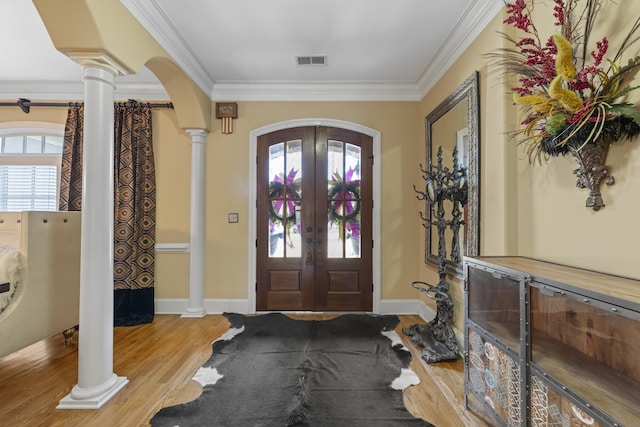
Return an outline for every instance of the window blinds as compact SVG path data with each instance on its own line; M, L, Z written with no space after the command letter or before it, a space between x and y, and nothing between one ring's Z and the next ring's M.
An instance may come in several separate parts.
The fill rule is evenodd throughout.
M34 210L53 211L57 210L57 190L58 168L53 165L0 165L0 211L13 211Z

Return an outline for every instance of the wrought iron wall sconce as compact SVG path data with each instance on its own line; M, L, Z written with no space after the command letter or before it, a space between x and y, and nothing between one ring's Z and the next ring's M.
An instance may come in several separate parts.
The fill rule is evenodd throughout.
M582 147L577 149L571 148L569 150L579 166L579 167L572 172L577 176L576 187L589 189L589 194L584 205L596 212L605 206L600 189L603 180L609 187L615 183L615 177L610 175L608 166L605 164L607 152L609 147L598 143L593 144L586 144Z
M404 334L412 337L412 341L423 348L422 358L428 363L455 360L459 357L459 349L451 323L453 316L453 303L449 294L449 284L447 280L447 269L446 265L447 253L445 235L446 229L451 229L453 233L452 245L450 258L454 262L459 262L461 258L458 236L462 225L464 225L463 208L468 199L468 185L466 168L459 165L456 160L458 158L457 147L453 149L453 165L452 170L442 164L442 146L437 150L437 165L430 164L427 169L420 167L425 183L425 191L419 190L413 186L419 200L428 200L431 207L431 216L426 216L420 211L420 216L425 227L436 226L438 233L438 266L439 282L436 286L423 282L413 282L412 286L417 289L430 299L435 300L437 310L435 318L425 325L415 324L403 329ZM447 216L445 210L445 200L452 203L451 216Z

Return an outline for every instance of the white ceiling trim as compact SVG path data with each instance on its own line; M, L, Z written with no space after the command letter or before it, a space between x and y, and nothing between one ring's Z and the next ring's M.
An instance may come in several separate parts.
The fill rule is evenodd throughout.
M302 83L298 82L260 83L253 83L219 82L214 85L212 99L218 101L419 101L421 97L414 84L378 84L374 83L364 84L355 83L325 82Z
M84 93L82 82L66 82L60 81L38 82L28 82L0 82L0 99L9 100L16 100L19 98L28 98L32 100L53 101L64 100L65 102L70 99L77 100L83 99Z
M70 82L51 81L47 82L0 82L0 99L7 100L18 100L18 98L28 98L32 100L43 101L82 101L84 98L84 84L81 82ZM118 83L116 77L116 82L115 99L119 100L134 99L149 101L170 101L170 98L164 88L161 84Z
M471 6L467 9L465 13L448 36L436 55L421 77L418 83L418 90L421 98L425 96L442 77L446 72L474 41L481 32L504 6L503 0L494 0L490 1L482 0L474 0Z
M337 82L254 82L214 81L168 19L155 0L120 0L185 72L212 100L221 101L420 101L471 44L478 35L504 6L504 0L473 0L419 80L415 83ZM31 99L44 100L56 100L83 99L84 89L82 82L55 81L39 82L0 82L0 99L16 99L27 96ZM140 99L152 101L170 101L169 96L161 83L127 83L116 78L116 99Z
M161 84L135 83L118 83L117 78L116 81L115 100L132 99L150 101L169 101L171 100L165 89Z
M121 2L161 46L205 93L209 94L212 92L214 81L208 74L191 49L162 10L154 0L120 0Z
M120 0L203 91L209 94L212 100L257 101L416 101L422 99L469 46L478 35L504 6L504 0L474 0L449 36L419 80L415 84L335 83L319 83L283 82L279 83L251 82L216 82L208 76L192 51L154 0ZM166 28L171 28L170 32L165 31Z

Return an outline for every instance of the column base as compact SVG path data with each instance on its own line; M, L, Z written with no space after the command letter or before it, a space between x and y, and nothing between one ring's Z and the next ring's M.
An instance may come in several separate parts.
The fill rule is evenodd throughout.
M195 308L187 308L185 313L184 313L180 316L183 318L200 318L205 316L206 314L206 309L203 307L197 307Z
M56 409L98 409L122 389L129 381L126 377L116 377L114 384L111 387L97 395L86 398L74 398L73 395L78 386L76 385L70 394L61 399Z

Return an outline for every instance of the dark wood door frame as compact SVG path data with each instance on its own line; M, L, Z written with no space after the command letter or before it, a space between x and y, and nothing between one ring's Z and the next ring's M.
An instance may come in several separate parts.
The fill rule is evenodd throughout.
M256 251L255 247L256 237L256 195L257 141L259 136L280 130L302 126L323 126L347 129L373 137L373 153L375 160L373 167L373 196L374 202L372 224L373 237L375 244L373 251L373 313L379 313L386 312L393 308L382 309L381 305L380 272L380 244L381 240L380 225L380 204L374 201L380 200L381 133L377 130L355 123L332 119L321 119L312 118L308 119L298 119L271 124L254 130L250 132L249 169L250 174L248 232L249 242L248 277L248 299L247 304L243 310L244 303L240 302L236 309L251 313L256 311Z
M371 137L355 131L323 126L309 126L282 130L261 136L258 142L257 292L256 308L260 310L371 311L373 296L372 261L372 172L373 158ZM341 220L349 215L347 207L353 211L349 220ZM328 216L328 209L335 216Z

